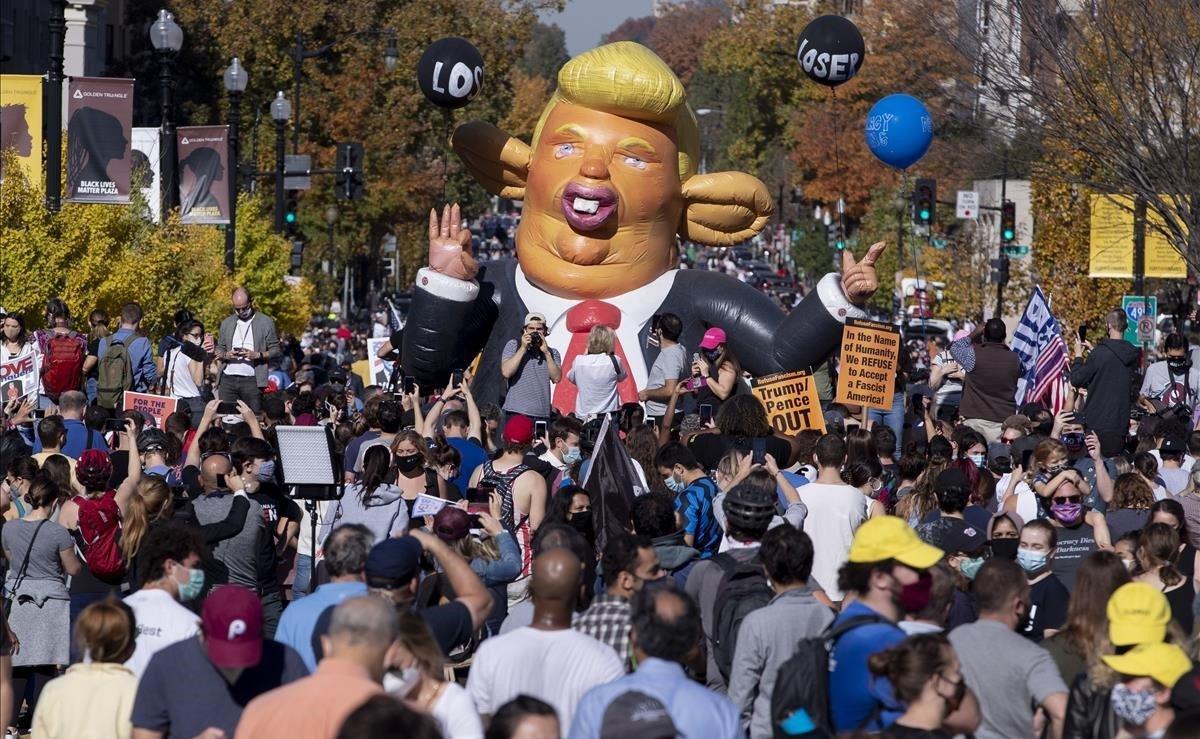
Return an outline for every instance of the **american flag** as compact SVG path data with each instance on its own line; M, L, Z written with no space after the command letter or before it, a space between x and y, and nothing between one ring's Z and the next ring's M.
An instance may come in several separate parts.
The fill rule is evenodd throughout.
M1067 364L1067 348L1062 336L1058 322L1050 311L1049 301L1039 287L1035 288L1015 333L1012 348L1019 355L1025 375L1019 380L1015 399L1018 405L1028 402L1040 402L1056 413L1066 404L1068 392L1066 376Z
M389 330L393 333L403 328L405 324L404 319L389 297L385 299L388 309L388 314ZM397 346L393 349L399 349Z

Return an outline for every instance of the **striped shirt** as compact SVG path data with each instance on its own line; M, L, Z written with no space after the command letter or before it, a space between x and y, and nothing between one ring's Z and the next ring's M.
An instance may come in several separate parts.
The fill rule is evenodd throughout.
M547 363L541 351L528 350L522 360L517 372L508 381L508 388L503 410L509 413L521 414L537 419L549 418L551 414L551 386ZM502 360L506 361L518 352L518 340L509 340L503 349ZM551 349L551 354L556 364L561 365L561 356L557 350Z
M718 491L717 486L713 480L706 476L694 481L676 497L675 510L682 515L684 533L693 537L693 547L700 552L701 559L708 559L718 553L722 535L722 530L713 510L713 500Z

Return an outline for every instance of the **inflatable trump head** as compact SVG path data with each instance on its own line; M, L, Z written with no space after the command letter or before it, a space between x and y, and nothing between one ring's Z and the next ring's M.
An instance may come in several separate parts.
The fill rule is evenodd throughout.
M575 299L614 297L647 284L677 266L677 236L704 245L727 246L749 239L764 227L773 209L766 186L750 175L735 172L697 173L700 144L696 119L687 104L683 84L659 57L638 43L622 41L598 47L574 58L559 71L558 87L539 118L530 146L488 123L473 121L456 128L451 144L476 179L492 194L525 201L516 238L521 269L531 282L550 294Z

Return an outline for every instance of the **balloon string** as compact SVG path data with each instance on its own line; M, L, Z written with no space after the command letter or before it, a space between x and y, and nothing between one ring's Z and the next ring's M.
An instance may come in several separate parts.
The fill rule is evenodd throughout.
M840 138L841 128L836 111L836 87L830 87L830 113L834 128L835 180L837 184L842 204L838 209L839 230L844 240L846 237L846 228L844 206L846 192L840 159Z
M442 186L442 194L441 199L443 203L446 201L446 195L448 180L448 165L452 150L450 142L453 131L453 119L450 110L443 108L442 110L445 126L445 151L443 161Z

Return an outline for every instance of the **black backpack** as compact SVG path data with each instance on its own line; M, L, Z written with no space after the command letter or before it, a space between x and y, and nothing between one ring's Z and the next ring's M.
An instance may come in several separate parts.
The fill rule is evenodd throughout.
M737 633L746 616L769 603L775 595L768 585L758 553L748 563L740 561L727 552L716 556L711 560L722 569L723 575L717 589L712 615L712 648L715 661L723 677L728 681L735 652Z
M799 710L805 711L814 726L830 736L835 735L830 709L829 692L830 653L836 641L844 634L858 627L875 623L892 623L881 616L872 614L853 617L835 626L831 624L821 636L801 639L793 655L780 665L776 677L771 702L772 725L775 729L775 736L786 736L780 733L780 724Z

